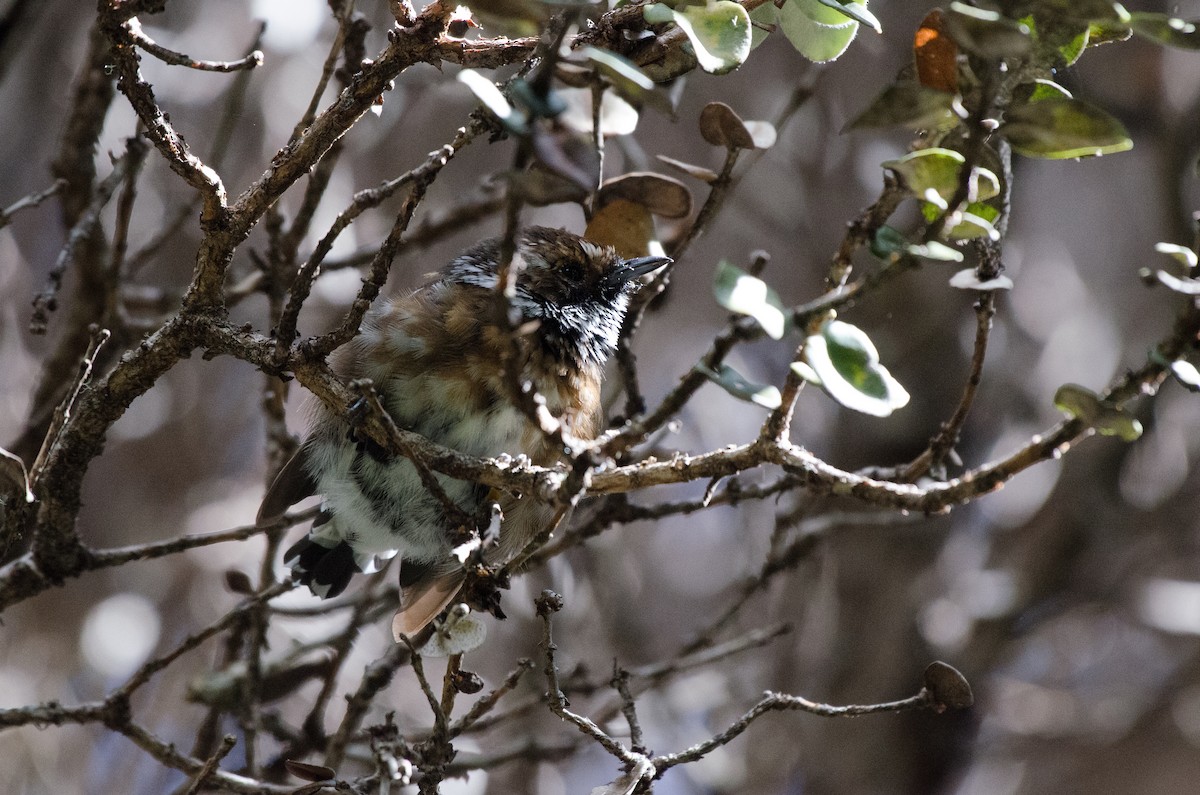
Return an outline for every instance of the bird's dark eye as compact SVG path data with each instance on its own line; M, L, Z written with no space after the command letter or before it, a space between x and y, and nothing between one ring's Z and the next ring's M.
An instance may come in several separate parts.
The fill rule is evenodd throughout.
M577 261L571 260L563 264L561 271L563 278L567 281L574 283L582 282L584 277L583 270L580 264Z

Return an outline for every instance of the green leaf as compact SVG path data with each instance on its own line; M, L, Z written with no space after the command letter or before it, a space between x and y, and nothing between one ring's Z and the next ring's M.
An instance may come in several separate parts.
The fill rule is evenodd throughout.
M1072 95L1066 88L1048 79L1035 79L1034 81L1018 85L1013 91L1013 103L1018 104L1063 97L1070 99Z
M1097 394L1086 388L1075 384L1065 384L1058 389L1054 397L1054 406L1060 410L1089 424L1100 412L1101 404Z
M1160 253L1170 256L1185 266L1189 271L1197 266L1198 260L1196 252L1189 248L1184 246L1163 242L1155 244L1155 250Z
M994 226L994 221L1000 216L1000 211L991 205L981 202L971 202L958 216L957 220L945 235L952 240L967 240L984 237L994 240L999 240L999 233ZM931 224L946 210L929 201L922 204L922 214Z
M903 186L915 195L937 204L945 210L945 202L954 196L959 186L959 176L965 161L964 156L956 151L937 147L915 151L895 160L884 161L881 165L897 174ZM999 181L995 174L988 169L977 167L973 170L969 197L971 201L986 199L996 196L999 192ZM940 203L935 200L935 196L941 199Z
M715 371L702 365L697 364L695 369L723 388L730 394L737 398L751 402L769 409L776 409L782 404L782 395L776 386L755 383L748 380L734 369L726 365L722 365L719 371Z
M900 126L916 129L938 130L951 128L959 122L957 98L954 94L926 87L914 81L902 81L890 85L861 113L845 126L844 130L881 128Z
M624 57L610 51L586 45L576 53L588 60L596 70L602 75L618 96L630 103L639 103L651 106L667 115L673 115L673 107L666 95L656 90L653 81L633 63Z
M717 0L701 6L686 6L678 11L660 3L645 6L643 13L647 22L654 23L674 22L687 36L693 48L699 64L704 71L715 74L723 74L737 68L747 59L751 46L751 28L749 16L743 6L731 0Z
M1076 28L1074 35L1057 47L1058 54L1062 57L1064 63L1067 67L1075 64L1089 45L1092 26L1088 25L1081 25Z
M951 228L948 233L949 238L953 240L966 240L986 237L991 240L999 240L1000 235L993 222L999 217L1000 211L992 206L983 203L973 202L968 205L965 211L959 214L958 223Z
M818 0L787 0L778 13L780 28L785 36L800 53L810 60L818 63L831 61L843 54L857 33L859 22L849 17L844 8L839 6L836 10Z
M970 6L957 2L951 2L949 11L944 18L949 34L962 49L986 59L996 60L1005 59L1022 59L1030 53L1033 44L1028 25L1005 17L998 13Z
M909 243L904 234L895 228L886 224L879 227L875 232L870 243L870 251L877 257L883 260L890 260L902 253L906 253Z
M805 343L805 360L815 373L823 389L836 401L845 407L875 416L884 417L907 404L911 397L879 361L878 352L866 333L853 325L833 319L822 326L819 333L808 337Z
M567 109L566 102L554 91L548 90L544 91L536 87L526 79L518 78L509 82L509 97L521 108L527 111L527 115L536 118L555 118Z
M752 10L749 15L752 22L751 29L751 49L757 48L768 36L770 32L777 24L777 10L773 3L766 2Z
M956 151L935 147L912 152L900 158L883 162L881 166L894 172L900 179L903 186L916 195L924 197L928 191L932 191L945 199L949 199L957 189L960 170L965 163L965 157Z
M1124 126L1116 119L1104 111L1080 100L1063 97L1046 99L1009 107L1000 131L1016 151L1026 156L1050 159L1062 159L1109 154L1129 150L1133 145Z
M1055 406L1062 411L1082 421L1103 435L1116 436L1126 441L1133 441L1140 437L1143 430L1140 422L1122 410L1107 402L1101 400L1097 394L1086 388L1076 384L1065 384L1057 390L1054 399Z
M881 22L866 8L866 2L839 2L839 0L818 0L821 4L833 9L846 16L874 30L878 34L882 34Z
M766 283L722 259L716 269L713 288L715 297L719 304L732 312L754 318L771 339L780 339L784 336L787 319L778 295Z
M1159 43L1188 50L1200 50L1200 34L1196 24L1161 13L1135 12L1130 15L1129 25L1135 34Z
M885 261L894 261L902 254L938 261L961 262L964 254L955 249L936 241L930 241L926 243L910 243L903 233L889 225L883 225L877 230L870 244L870 250L876 256Z
M1094 22L1089 25L1087 47L1095 47L1110 43L1128 40L1133 34L1132 28L1123 20L1103 20Z
M1011 278L1002 275L986 280L980 280L974 268L969 268L957 272L949 281L950 286L960 289L980 291L1007 290L1012 289L1014 285Z
M1034 6L1040 13L1050 16L1073 20L1092 21L1109 20L1116 21L1126 19L1129 14L1116 3L1111 0L1037 0L1031 3L1022 3L1023 6Z

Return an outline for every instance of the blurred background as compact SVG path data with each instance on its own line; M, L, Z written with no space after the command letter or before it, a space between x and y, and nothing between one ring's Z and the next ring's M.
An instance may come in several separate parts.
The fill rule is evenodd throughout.
M669 658L713 617L763 562L779 515L827 526L809 556L756 600L731 635L786 621L794 630L765 647L686 674L638 699L648 745L658 752L683 749L730 724L768 688L834 704L882 702L914 694L929 660L944 659L967 675L977 699L970 710L833 720L796 713L770 714L702 762L675 769L655 786L658 794L1194 792L1200 765L1200 398L1169 382L1155 401L1138 406L1147 433L1134 445L1099 436L1019 476L997 493L938 517L884 515L803 494L616 528L516 582L503 599L511 620L491 623L489 644L467 661L491 686L522 656L537 656L532 595L553 586L567 601L555 624L564 670L583 664L603 679L614 661L633 668ZM958 451L968 468L1006 454L1060 418L1051 397L1065 381L1099 390L1168 332L1179 296L1143 286L1137 269L1156 263L1155 242L1192 243L1189 215L1200 207L1194 164L1200 145L1200 55L1134 41L1091 50L1060 82L1124 120L1136 145L1131 152L1080 162L1015 161L1013 208L1003 259L1016 288L1000 296L981 391ZM711 295L712 270L721 257L745 266L756 249L771 255L765 277L790 304L814 298L846 226L882 189L880 162L905 152L906 133L838 132L909 61L912 32L931 6L910 0L872 3L885 34L863 31L840 60L820 68L804 60L780 35L771 36L734 75L689 74L675 120L647 109L632 137L610 143L606 174L654 166L657 153L716 169L723 154L700 139L695 119L705 102L720 99L748 119L774 119L798 84L816 80L816 91L751 168L702 242L680 263L669 299L644 323L637 348L651 405L691 367L726 321ZM195 357L174 368L118 422L86 480L80 529L88 545L110 547L251 524L268 475L260 401L265 377L240 361ZM5 611L0 634L0 707L97 699L148 658L219 617L239 600L223 584L227 568L256 572L264 544L257 538L87 575ZM870 333L888 367L914 398L887 420L849 412L811 388L800 395L793 439L842 469L903 463L919 453L959 400L974 337L973 295L947 286L954 268L929 262L842 316ZM156 41L201 59L240 58L265 19L265 64L250 74L221 173L233 196L259 176L306 107L334 30L322 0L173 2L142 24ZM0 60L0 206L46 187L94 14L90 4L43 0ZM453 66L405 71L381 109L352 128L313 228L321 233L355 192L400 174L450 139L476 104ZM166 792L183 780L119 737L92 726L0 732L0 763L11 793ZM8 446L25 428L40 368L55 338L29 334L30 305L66 239L53 201L0 229L0 444ZM616 777L615 760L592 747L567 758L516 762L445 785L447 793L583 793ZM142 57L143 73L196 153L209 155L232 76L191 71ZM689 405L661 446L697 453L755 437L764 413L709 385ZM186 686L218 657L213 643L161 674L134 706L158 735L187 749L204 707L183 702ZM192 193L152 150L140 181L129 249L134 252L172 221ZM417 221L433 219L510 162L511 143L467 147L435 183ZM135 283L176 296L189 279L199 236L194 218L133 274ZM500 224L494 217L399 256L388 289L405 290ZM344 268L321 278L300 322L304 335L325 331L360 286L358 271ZM790 343L761 342L739 348L729 362L752 379L781 384L793 350ZM427 726L430 718L410 672L404 670L379 701L405 729ZM362 217L340 237L331 260L377 245L391 226L396 200ZM98 158L101 177L134 128L134 115L119 96L107 118ZM384 622L358 640L338 692L346 692L392 640ZM298 617L273 623L275 650L329 631L328 620ZM359 0L372 25L367 53L381 49L390 16L383 0ZM563 206L527 212L527 220L583 231L582 212ZM549 745L573 732L548 714L529 717L529 733ZM264 298L253 295L235 308L235 320L266 329ZM1200 18L1200 3L1132 2L1129 7ZM233 262L234 281L255 271L249 252L266 244L258 228ZM699 496L699 485L637 494L640 504ZM312 685L276 707L286 717L303 717ZM511 737L463 741L464 754L517 745ZM289 398L289 427L302 433L304 394L296 387ZM313 599L297 591L280 602L303 608ZM301 186L283 199L284 214L295 213ZM529 675L524 695L542 692L540 675ZM753 472L743 483L768 482L776 473Z

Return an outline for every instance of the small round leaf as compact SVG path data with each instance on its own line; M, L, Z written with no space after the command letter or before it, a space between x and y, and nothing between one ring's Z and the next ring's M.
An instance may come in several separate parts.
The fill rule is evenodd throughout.
M696 365L695 369L720 386L730 394L742 400L748 401L772 410L778 408L782 402L782 396L777 387L755 383L750 381L734 369L726 365L722 365L719 371L715 371L702 365Z
M864 331L843 321L832 320L824 324L819 333L808 337L805 344L805 358L820 380L822 387L832 398L845 407L875 416L884 417L907 404L911 398L908 393L880 362L876 348Z
M788 0L778 11L780 27L786 38L805 58L818 63L834 60L846 51L857 32L860 23L848 17L842 9L835 10L817 0Z
M717 265L713 287L715 298L720 305L732 312L754 318L771 339L780 339L784 336L787 319L778 295L766 283L724 260Z
M741 118L730 106L721 102L710 102L702 110L699 117L700 132L705 141L716 146L721 146L731 149L754 149L754 139Z
M973 705L974 699L972 690L967 680L958 670L944 662L936 661L926 667L923 677L924 686L939 709L964 709Z
M751 46L751 28L749 15L743 6L731 0L716 0L705 5L685 6L679 11L661 3L644 6L643 17L652 24L673 22L684 32L693 48L699 65L704 71L715 74L723 74L740 66L748 57Z
M652 172L632 172L606 181L600 188L597 195L597 206L603 207L607 202L617 198L625 199L642 204L653 214L668 218L683 218L688 216L692 209L692 195L684 184L676 179Z

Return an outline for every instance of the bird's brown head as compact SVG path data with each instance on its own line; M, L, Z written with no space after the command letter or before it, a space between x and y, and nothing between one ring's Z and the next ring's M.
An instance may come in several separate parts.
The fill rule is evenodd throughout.
M638 287L638 277L655 270L670 260L665 257L622 258L612 247L599 245L566 231L543 227L529 227L520 234L513 262L518 271L516 290L512 303L526 321L538 321L536 335L548 353L561 361L596 366L602 365L614 350L631 295ZM451 263L447 275L451 282L495 290L499 255L499 240L486 240L467 251Z

